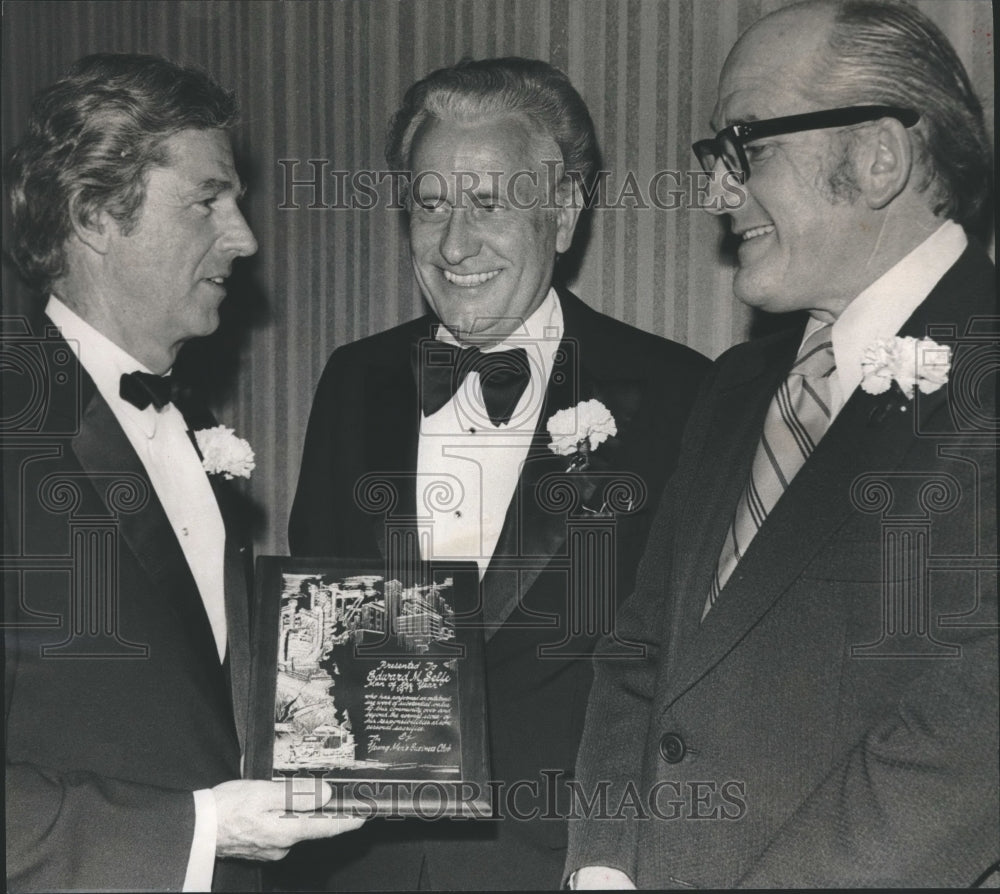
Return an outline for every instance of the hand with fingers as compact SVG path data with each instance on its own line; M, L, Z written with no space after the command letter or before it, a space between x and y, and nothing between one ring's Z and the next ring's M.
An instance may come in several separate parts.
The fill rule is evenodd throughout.
M220 784L212 790L215 797L217 817L216 856L265 861L281 860L298 841L335 836L358 828L365 822L365 817L323 811L333 796L332 787L319 781L307 780L266 781L234 780ZM308 784L308 789L302 788L301 783Z

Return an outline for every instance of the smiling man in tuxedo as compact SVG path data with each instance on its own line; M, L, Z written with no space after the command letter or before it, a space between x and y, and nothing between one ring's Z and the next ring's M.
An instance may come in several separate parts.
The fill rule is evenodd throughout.
M235 99L204 74L152 56L99 54L80 60L65 77L36 97L26 135L10 156L8 174L13 216L11 253L28 281L47 296L43 318L10 322L3 334L4 566L7 881L11 890L245 890L259 885L251 860L275 860L298 839L355 828L359 820L297 817L287 811L288 798L281 783L240 781L247 712L249 659L246 541L228 482L204 469L193 433L216 424L205 408L180 393L168 375L184 342L214 332L233 262L258 248L237 203L242 191L226 131L236 119Z
M300 862L321 862L331 888L543 888L558 885L567 832L557 804L544 802L553 785L571 778L591 673L588 657L598 632L581 620L589 609L606 624L616 601L628 595L653 508L674 463L680 433L707 361L693 351L599 314L553 280L558 257L570 249L581 208L580 190L596 171L596 140L587 108L564 74L542 61L513 58L464 62L433 73L410 88L392 124L387 154L392 169L410 172L408 215L412 267L432 314L334 351L317 389L288 536L294 555L379 557L391 551L393 524L410 517L421 530L421 558L463 558L479 564L487 644L487 701L493 777L507 793L519 782L520 799L500 803L498 821L369 824L370 849L311 846ZM613 531L610 552L582 546L571 530L589 520ZM379 482L393 490L394 507L366 506Z
M691 417L676 474L666 492L618 632L646 644L645 661L599 661L577 768L584 792L602 791L613 807L632 791L633 810L618 822L596 812L571 823L568 871L576 888L953 887L985 882L1000 858L998 743L996 443L997 316L994 266L975 237L991 224L992 154L979 101L955 52L936 26L910 4L847 0L793 5L762 19L741 36L722 69L713 125L718 135L694 145L706 171L740 178L747 200L728 215L740 243L734 291L745 303L775 312L806 311L807 326L734 347L716 362Z

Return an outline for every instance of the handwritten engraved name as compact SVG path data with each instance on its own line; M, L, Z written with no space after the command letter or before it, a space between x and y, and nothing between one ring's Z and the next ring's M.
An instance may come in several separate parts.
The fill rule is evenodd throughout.
M377 667L368 672L366 686L372 689L385 689L391 692L402 693L412 693L432 689L437 689L450 683L453 678L450 671L433 662L392 662L382 660Z

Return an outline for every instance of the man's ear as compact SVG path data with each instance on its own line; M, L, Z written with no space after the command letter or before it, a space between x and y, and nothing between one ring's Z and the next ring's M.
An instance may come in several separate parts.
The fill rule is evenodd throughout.
M85 206L77 194L70 201L69 212L73 233L80 242L99 254L106 254L109 248L111 235L118 232L118 224L104 209L96 210Z
M906 128L895 118L885 118L878 122L867 140L863 142L862 164L858 165L865 199L870 208L879 209L885 207L905 189L912 172L913 156L910 138Z
M582 199L578 179L565 176L556 191L557 217L556 251L560 254L567 252L571 246L574 232L582 209Z

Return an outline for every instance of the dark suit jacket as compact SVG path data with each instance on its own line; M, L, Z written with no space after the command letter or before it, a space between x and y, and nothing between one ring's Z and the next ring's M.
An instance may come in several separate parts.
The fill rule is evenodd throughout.
M227 527L225 579L229 658L220 665L207 616L186 560L141 463L106 402L56 331L38 339L23 328L4 338L4 556L7 868L10 890L180 890L185 874L194 826L193 791L240 777L240 750L246 713L249 652L246 574L232 494L224 482L212 480ZM246 864L218 862L214 883L219 890L253 887L257 873ZM195 411L191 429L213 424L210 416Z
M549 384L540 421L483 586L486 617L504 622L487 643L487 694L493 779L509 784L521 779L540 788L537 798L521 790L514 811L545 810L543 769L572 776L591 674L588 656L598 636L593 632L575 637L561 653L538 655L563 640L570 612L567 511L602 504L609 474L631 473L642 494L635 512L622 511L616 521L617 568L612 578L613 600L627 595L660 491L675 462L681 431L707 362L697 353L594 312L569 292L560 292L566 332ZM410 357L414 344L433 335L435 320L425 317L335 351L318 386L307 435L299 486L289 525L292 554L380 556L385 516L360 509L355 486L368 473L395 473L401 513L412 512L420 408ZM498 821L371 822L353 840L302 846L298 866L305 872L310 861L330 873L327 883L335 888L414 888L418 883L431 888L550 887L558 885L565 845L565 822L559 819L507 820ZM591 471L564 476L567 460L548 451L547 419L555 412L596 396L618 421L618 437L597 449ZM576 488L569 505L558 506L552 475ZM283 883L289 887L315 883L316 876L287 874Z
M716 362L688 428L678 469L665 495L620 628L628 637L645 639L649 658L642 662L599 661L577 770L586 791L608 779L609 817L634 785L646 817L616 821L598 816L571 822L567 870L602 864L623 869L642 887L948 886L973 884L999 858L996 604L996 408L995 317L994 269L980 249L970 247L902 328L900 335L929 336L954 348L950 382L901 409L891 396L854 393L761 528L703 624L700 616L724 537L751 463L769 400L792 363L799 337L771 338L735 347Z

